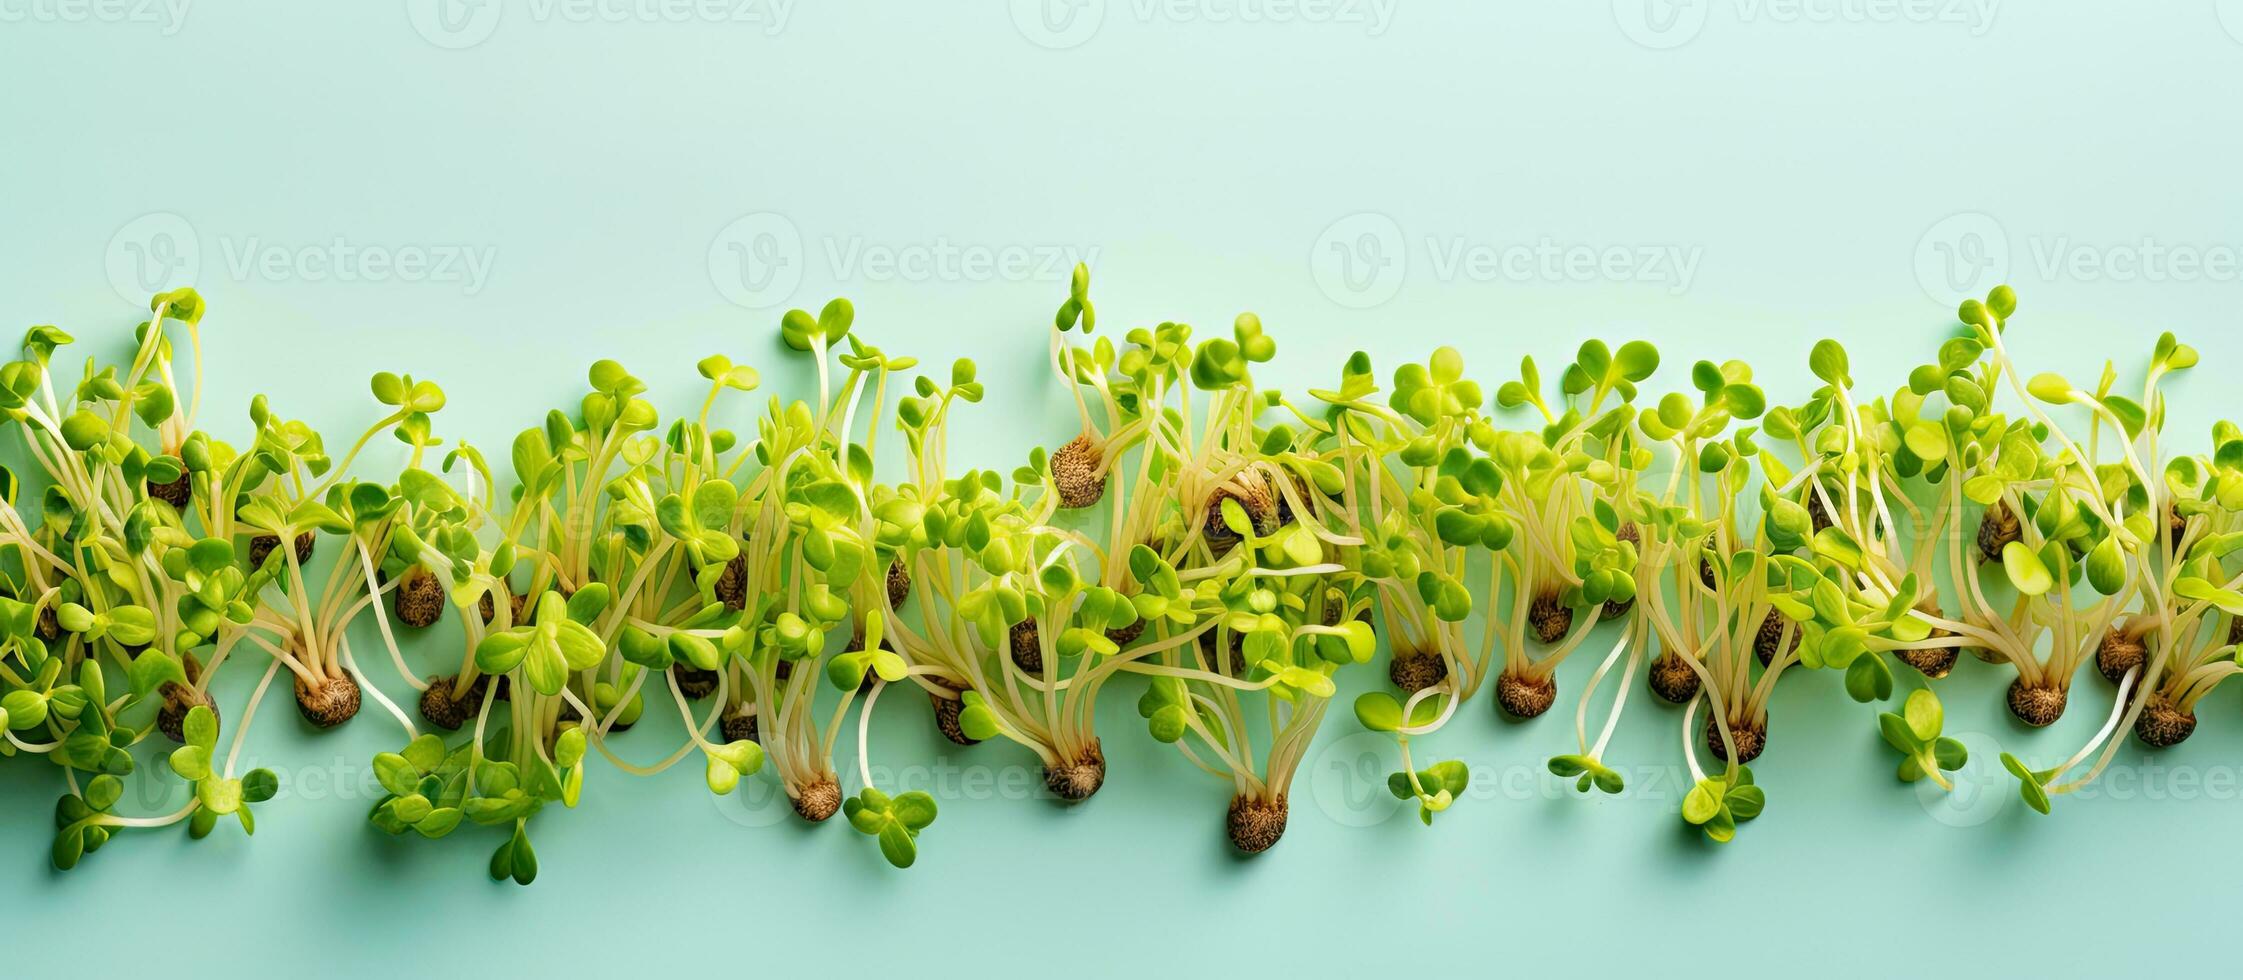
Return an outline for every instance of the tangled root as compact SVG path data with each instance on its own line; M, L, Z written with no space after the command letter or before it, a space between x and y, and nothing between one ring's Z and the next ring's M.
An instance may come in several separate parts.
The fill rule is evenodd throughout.
M1682 656L1669 649L1650 663L1647 679L1650 689L1662 699L1675 704L1686 704L1697 695L1701 687L1701 679Z
M315 726L323 729L336 727L355 716L361 705L361 691L356 681L347 675L331 675L320 680L316 686L308 685L300 676L295 680L294 691L299 710L305 719Z
M1545 713L1554 703L1556 688L1554 677L1526 678L1506 669L1498 675L1496 683L1497 702L1502 710L1515 718L1530 719Z
M1982 561L1988 563L2000 561L2005 547L2008 543L2021 540L2021 525L2018 517L2006 502L1998 502L1983 514L1977 533L1976 540Z
M423 691L419 700L419 714L432 725L442 729L455 731L478 713L487 694L490 680L489 675L480 675L464 695L454 696L457 680L456 676L430 676L428 688Z
M2068 701L2068 692L2063 688L2040 686L2028 688L2021 678L2011 681L2007 693L2007 704L2013 715L2022 722L2032 727L2044 727L2057 721L2063 714Z
M1532 600L1529 610L1529 620L1536 637L1545 644L1553 644L1563 639L1571 629L1574 621L1574 610L1562 602L1559 593L1553 590L1539 594Z
M1279 794L1268 800L1235 795L1228 808L1226 827L1231 842L1241 853L1256 854L1266 850L1279 841L1286 827L1288 812L1287 795Z
M2146 661L2146 646L2140 638L2115 625L2108 630L2098 645L2095 661L2099 673L2114 685L2121 681L2128 670L2140 667Z
M2196 728L2197 720L2193 711L2185 711L2162 692L2152 692L2143 711L2137 719L2135 726L2135 734L2146 745L2159 748L2172 746L2188 738Z
M2180 743L2196 732L2196 711L2184 711L2161 691L2150 691L2148 704L2142 705L2142 715L2133 721L2133 736L2152 749L2163 749Z
M1096 504L1102 499L1107 487L1107 476L1099 470L1103 460L1101 451L1086 434L1079 435L1053 452L1049 458L1049 469L1057 489L1061 507L1071 509L1087 508Z
M1732 719L1729 726L1729 732L1737 747L1739 764L1748 764L1759 756L1765 747L1766 739L1765 723L1742 722ZM1726 763L1728 758L1725 744L1722 739L1720 726L1715 717L1709 715L1705 730L1705 739L1709 752L1716 760Z
M1446 660L1437 654L1419 651L1397 650L1390 655L1389 676L1394 686L1406 693L1414 693L1434 686L1445 680L1449 672Z
M393 610L397 618L408 627L424 628L436 622L443 612L446 601L446 590L436 576L424 568L415 565L404 572L393 595Z
M1044 781L1048 790L1060 800L1072 803L1087 799L1101 788L1106 770L1106 763L1099 740L1094 736L1077 759L1058 766L1045 768Z
M821 778L801 788L792 800L793 809L802 819L812 822L821 822L830 818L839 810L842 798L840 789L836 781L830 778Z

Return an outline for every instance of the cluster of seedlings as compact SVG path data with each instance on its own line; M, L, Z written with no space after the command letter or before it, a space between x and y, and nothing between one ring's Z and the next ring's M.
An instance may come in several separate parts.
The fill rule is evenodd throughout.
M1228 839L1250 854L1282 838L1293 780L1347 669L1385 656L1388 681L1351 705L1361 726L1394 736L1402 764L1388 786L1429 824L1470 786L1462 761L1415 761L1412 744L1439 730L1485 686L1502 715L1529 720L1560 704L1557 667L1586 645L1597 660L1572 714L1580 748L1547 764L1585 792L1624 790L1606 754L1639 672L1652 702L1677 710L1683 759L1696 780L1681 816L1723 842L1767 802L1747 765L1769 747L1774 686L1793 669L1838 671L1854 700L1901 704L1876 716L1904 780L1946 781L1965 761L1932 690L1963 654L2015 671L2005 702L2029 726L2057 720L2087 659L2112 687L2109 722L2063 764L2042 771L2003 757L2035 809L2094 780L2129 734L2158 748L2190 736L2199 700L2239 668L2243 579L2222 564L2243 542L2243 430L2221 422L2208 457L2167 453L2160 385L2197 355L2164 336L2136 395L2018 371L2003 340L2016 298L2006 287L1962 305L1954 334L1890 393L1858 392L1843 348L1824 340L1808 363L1819 385L1801 405L1771 405L1743 362L1696 362L1682 391L1649 393L1661 356L1651 344L1586 342L1551 384L1531 357L1489 397L1452 348L1379 379L1365 353L1347 359L1335 386L1294 397L1255 381L1277 347L1252 313L1211 338L1173 321L1097 338L1087 270L1079 268L1048 333L1050 366L1073 397L1074 427L1010 473L950 465L951 413L983 399L973 362L960 359L941 381L866 342L845 299L783 316L779 337L816 372L816 400L742 402L760 376L720 354L700 361L700 412L665 422L621 364L596 362L581 400L514 438L501 475L475 446L433 434L445 397L435 383L383 372L371 381L380 416L336 457L318 432L255 398L238 448L198 428L200 384L181 385L175 341L199 370L202 299L189 289L156 296L127 364L89 360L69 390L53 359L71 337L42 325L0 371L0 406L44 483L34 512L0 474L0 757L43 756L62 771L53 863L70 868L119 830L183 824L198 838L276 794L274 774L237 767L244 738L277 680L315 728L345 724L370 701L402 729L397 750L376 756L375 827L436 838L470 823L498 829L490 874L526 884L538 873L529 820L549 804L576 805L591 753L634 775L697 762L718 795L767 770L804 821L842 816L902 868L937 811L927 793L881 790L866 752L837 768L835 746L852 721L862 748L875 701L897 686L927 698L935 728L956 744L1008 740L1036 757L1054 799L1088 800L1108 775L1095 712L1101 691L1126 674L1145 732L1218 781ZM115 813L138 743L173 742L167 766L194 791L170 814ZM652 710L683 719L684 742L634 762L617 739ZM456 655L430 676L407 667L400 635L457 630ZM363 449L385 432L404 445L404 466L386 483L353 475ZM258 677L243 703L219 704L212 681L223 670ZM365 672L385 658L412 695L392 700ZM902 468L876 473L883 437Z

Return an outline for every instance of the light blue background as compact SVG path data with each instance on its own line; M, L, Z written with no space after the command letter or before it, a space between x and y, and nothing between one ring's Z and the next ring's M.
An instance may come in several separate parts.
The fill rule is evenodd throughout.
M210 302L207 427L236 436L251 391L340 433L372 417L363 379L384 367L439 379L453 396L439 429L492 447L578 393L591 358L620 356L675 409L699 397L691 362L716 350L762 366L773 390L803 390L772 338L779 311L848 294L869 337L934 364L972 354L994 394L961 425L963 460L999 466L1070 434L1072 410L1041 354L1069 251L1092 255L1102 320L1113 329L1177 318L1214 330L1255 309L1282 347L1269 378L1297 388L1329 379L1354 348L1392 365L1450 342L1491 385L1525 352L1558 359L1587 336L1653 338L1676 361L1747 357L1779 397L1796 397L1813 340L1843 338L1865 383L1891 385L1932 348L1960 294L2006 276L2024 296L2013 345L2032 368L2088 373L2110 355L2132 377L2158 330L2179 331L2206 359L2174 392L2172 428L2192 452L2233 397L2243 203L2237 180L2243 3L1904 5L1865 0L1470 4L1381 0L1276 19L1266 0L1147 5L1109 0L1039 18L1034 3L758 3L730 17L583 19L522 0L444 12L431 3L192 2L183 19L110 18L49 0L0 0L0 329L57 322L114 356L146 290L189 270ZM280 702L255 727L249 754L291 781L255 836L129 833L67 876L46 868L52 772L19 759L0 767L0 942L24 969L87 950L105 970L175 968L183 976L297 967L380 976L482 963L522 972L719 969L758 975L845 967L1102 974L1292 968L1504 972L1627 963L1693 975L2003 968L2068 973L2189 966L2233 920L2239 695L2215 693L2191 742L2150 758L2130 747L2107 782L2046 820L2023 810L1994 753L2063 754L2101 720L2108 688L2084 675L2062 726L2028 734L1998 707L2001 674L1968 660L1943 691L1976 761L1956 802L1897 783L1871 718L1826 676L1789 674L1774 703L1766 815L1726 849L1706 846L1677 818L1675 715L1635 694L1611 759L1634 768L1627 797L1581 800L1540 774L1543 758L1572 747L1571 707L1592 656L1561 672L1561 710L1532 725L1505 725L1482 697L1427 749L1471 762L1476 791L1429 831L1378 794L1387 751L1336 711L1303 771L1285 841L1256 861L1233 858L1219 828L1227 791L1142 735L1120 690L1100 721L1113 774L1093 802L1062 810L1033 793L1029 754L999 743L961 751L937 740L920 699L897 692L876 711L875 760L956 767L916 869L898 874L846 826L801 827L769 797L713 802L691 768L635 780L595 763L582 807L535 821L543 877L528 890L486 880L489 833L394 841L368 827L366 760L398 735L373 705L344 730L312 736ZM1547 242L1567 253L1690 256L1692 276L1457 273L1449 254ZM287 252L331 245L488 254L486 281L433 273L337 283ZM934 256L945 245L1029 263L1011 274L959 263L918 276L856 259ZM2147 247L2228 259L2225 276L2128 264ZM642 761L665 751L675 720L662 713L619 743ZM743 276L731 240L766 261Z

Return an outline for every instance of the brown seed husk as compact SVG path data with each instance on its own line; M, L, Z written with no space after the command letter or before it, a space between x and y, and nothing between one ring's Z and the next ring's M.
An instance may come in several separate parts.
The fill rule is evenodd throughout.
M1105 631L1105 636L1119 647L1127 648L1131 644L1141 637L1146 627L1145 620L1139 619L1126 626L1117 628L1110 628Z
M901 608L908 599L912 585L910 574L900 556L891 560L886 573L885 585L890 608Z
M1959 648L1951 646L1902 649L1895 652L1895 657L1932 680L1946 677L1955 665L1959 655ZM1929 639L1939 639L1954 636L1951 632L1934 626L1928 636Z
M1074 760L1055 767L1045 767L1044 778L1046 787L1056 797L1065 802L1079 802L1090 797L1102 786L1106 765L1099 739L1093 737L1082 754Z
M673 662L670 669L677 681L680 692L689 700L699 700L707 697L715 691L719 678L716 671L699 669L686 662Z
M2099 673L2114 685L2120 682L2128 670L2139 667L2146 661L2146 646L2140 638L2133 636L2121 628L2114 626L2108 630L2098 645L2095 661Z
M2228 628L2226 642L2231 645L2243 644L2243 617L2231 617Z
M1069 509L1087 508L1098 503L1106 492L1107 476L1099 470L1103 455L1088 435L1079 435L1053 452L1049 458L1049 469L1058 492L1060 506Z
M1680 654L1669 649L1650 663L1647 679L1650 689L1663 700L1678 704L1688 703L1701 690L1701 679Z
M1983 562L1999 562L2006 544L2021 540L2021 525L2018 517L2005 501L1998 501L1983 514L1976 536L1977 545Z
M1226 498L1238 500L1257 535L1273 534L1277 527L1275 502L1270 491L1257 474L1243 473L1234 481L1244 486L1245 490L1234 490L1229 485L1217 490L1207 499L1207 512L1204 524L1204 536L1210 546L1220 550L1236 543L1240 538L1223 520L1221 502Z
M1794 625L1788 644L1784 639L1784 630L1789 621L1771 608L1764 618L1755 636L1754 647L1756 657L1762 666L1770 666L1778 652L1788 652L1797 648L1801 638L1801 631Z
M2172 746L2188 738L2196 728L2197 720L2194 712L2182 710L2162 692L2152 692L2135 725L2135 734L2146 745L2159 748Z
M1280 794L1269 800L1235 795L1229 806L1226 818L1226 827L1231 843L1243 854L1257 854L1267 850L1281 838L1287 824L1288 804L1286 795Z
M50 604L40 607L34 628L34 633L42 642L51 643L60 637L61 631L55 605Z
M1041 675L1044 667L1039 629L1034 619L1029 619L1013 625L1009 632L1010 655L1014 663L1022 672L1033 675Z
M157 728L165 737L176 743L184 743L183 729L185 717L196 706L206 707L211 711L214 721L220 720L219 709L213 698L206 692L197 692L190 689L181 689L184 693L177 698L166 696L160 703L156 721Z
M419 700L419 714L433 726L447 730L456 731L477 714L489 689L489 675L480 675L464 694L454 696L457 678L453 676L430 676L428 688L423 691Z
M1526 678L1506 669L1497 676L1496 689L1498 705L1506 713L1516 718L1529 719L1545 713L1554 703L1556 692L1555 677Z
M1635 601L1632 597L1625 600L1608 600L1600 606L1599 619L1606 621L1623 617L1632 607ZM1640 533L1637 525L1631 522L1620 523L1615 532L1616 539L1623 542L1636 542L1640 540Z
M249 546L249 561L252 569L262 566L266 558L280 543L277 535L258 535L252 537ZM300 563L308 561L313 553L315 540L313 532L300 532L293 540L296 560Z
M399 621L410 627L424 628L436 622L443 612L446 601L446 593L442 584L432 572L418 566L413 566L405 571L393 595L393 610Z
M166 682L159 687L158 692L161 699L156 723L159 731L173 742L184 743L183 731L184 719L192 708L199 705L208 708L216 720L219 709L213 698L206 691L198 691L192 686L200 681L202 666L195 654L189 652L182 655L182 667L188 683Z
M1732 718L1729 725L1731 738L1736 742L1739 764L1748 764L1756 759L1765 748L1766 732L1764 723L1741 722ZM1715 718L1709 716L1705 730L1705 738L1709 752L1716 760L1725 763L1729 760L1719 725Z
M507 591L507 616L514 622L514 626L523 626L523 614L529 611L529 597L524 597L507 587L507 583L498 583L498 589ZM478 607L482 613L482 626L491 626L491 619L498 619L498 603L491 602L491 592L484 592Z
M295 680L294 691L300 712L306 720L315 726L323 729L335 727L353 718L361 706L361 691L356 681L347 675L332 675L321 679L317 686L308 686L300 676Z
M1245 672L1245 663L1243 651L1243 634L1236 632L1230 633L1230 646L1228 658L1224 662L1217 664L1216 649L1218 630L1210 630L1201 634L1198 641L1202 653L1206 661L1215 665L1212 669L1218 669L1234 677L1242 676Z
M744 555L735 554L723 567L713 588L714 597L724 606L733 610L744 610L746 586L746 564Z
M760 742L758 715L753 714L736 714L727 712L720 721L722 734L727 742L743 741Z
M2166 512L2166 536L2168 545L2177 546L2186 537L2187 520L2174 506L2168 505Z
M1556 591L1548 591L1537 595L1530 604L1529 613L1530 624L1537 638L1545 644L1553 644L1563 639L1572 628L1574 620L1574 609L1564 604Z
M2007 704L2014 716L2024 723L2034 727L2044 727L2053 723L2062 716L2068 701L2068 691L2053 687L2027 687L2020 677L2012 681L2007 690Z
M979 745L980 740L969 737L963 731L960 718L964 705L962 699L955 697L945 697L930 693L929 696L938 730L951 742L963 746ZM938 684L947 688L951 686L938 680Z
M1447 678L1449 672L1445 659L1436 654L1421 651L1397 649L1390 655L1389 672L1390 681L1403 692L1412 694L1438 684Z
M879 679L868 663L867 669L861 678L858 690L859 695L869 694ZM863 623L859 621L854 628L849 650L866 650L866 636ZM894 648L887 638L883 637L880 648L892 652Z
M1813 532L1817 533L1832 526L1833 521L1823 503L1822 495L1810 488L1806 497L1805 508L1809 515Z
M839 810L841 803L841 793L838 784L831 778L821 778L803 787L791 801L795 812L806 821L821 822L830 818Z
M176 509L184 511L192 497L192 485L190 473L182 472L179 477L168 483L158 483L152 480L145 483L149 498L164 501Z

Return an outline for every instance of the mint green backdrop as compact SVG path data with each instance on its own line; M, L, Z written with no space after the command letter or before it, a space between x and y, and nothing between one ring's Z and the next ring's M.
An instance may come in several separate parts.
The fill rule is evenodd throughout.
M1664 391L1696 357L1750 359L1775 398L1797 398L1814 339L1843 339L1866 387L1889 387L1942 336L1957 297L2006 278L2023 296L2012 344L2029 369L2091 374L2109 356L2132 381L2160 329L2199 346L2206 366L2175 385L2170 429L2190 452L2233 403L2243 198L2236 181L2243 4L1632 0L1526 4L1096 0L941 3L219 2L100 9L28 0L0 5L0 330L57 322L114 356L149 289L191 277L209 300L206 426L235 437L252 392L341 434L373 416L364 378L379 368L438 378L452 395L438 429L492 447L578 393L592 358L621 357L674 410L698 400L692 361L717 350L763 367L769 390L802 393L805 375L772 341L779 312L848 294L868 337L936 364L974 355L993 395L960 422L960 457L1003 467L1072 433L1070 398L1044 367L1044 329L1074 258L1088 259L1109 330L1177 318L1213 330L1254 309L1281 344L1267 377L1296 389L1329 380L1352 349L1392 366L1452 343L1492 388L1526 352L1562 359L1585 337L1654 339L1668 354ZM399 737L375 705L338 732L311 734L279 698L255 726L247 756L285 779L255 838L129 832L67 876L45 864L54 773L20 758L0 767L0 959L22 976L81 952L104 970L435 975L473 964L550 975L717 969L748 976L839 968L970 973L1369 969L1480 973L1630 964L1704 975L2025 969L2062 974L2195 966L2232 921L2243 701L2232 684L2204 702L2195 739L2157 755L2129 747L2103 782L2045 819L2024 810L1995 754L2062 755L2102 720L2109 689L2087 674L2062 725L2028 733L1999 708L2000 672L1966 659L1943 693L1974 759L1953 799L1896 782L1869 710L1844 700L1835 677L1794 672L1773 701L1767 813L1728 847L1710 847L1678 819L1678 716L1635 693L1610 757L1631 779L1623 797L1580 799L1541 770L1574 743L1570 710L1594 655L1560 672L1561 711L1515 726L1479 698L1427 750L1470 761L1475 788L1430 830L1382 794L1392 749L1336 710L1304 765L1284 842L1256 860L1234 858L1220 830L1228 790L1143 736L1120 689L1100 719L1112 777L1093 801L1069 810L1041 798L1026 751L940 742L922 698L896 691L877 706L872 751L887 778L941 797L918 867L899 874L844 825L800 826L764 777L715 802L690 766L638 780L595 761L582 805L535 821L543 877L527 890L485 878L490 833L395 841L368 827L369 757ZM641 762L669 749L678 723L660 704L618 747ZM405 690L366 637L360 659L394 697ZM130 791L124 810L167 810L159 789ZM451 624L412 656L432 670Z

